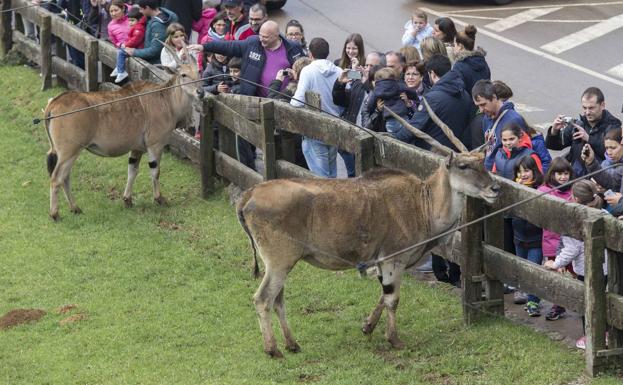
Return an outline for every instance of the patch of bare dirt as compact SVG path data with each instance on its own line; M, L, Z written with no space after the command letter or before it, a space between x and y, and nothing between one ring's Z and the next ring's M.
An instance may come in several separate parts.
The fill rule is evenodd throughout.
M62 326L63 326L67 325L86 320L89 319L87 315L83 313L79 313L68 317L58 322Z
M320 376L301 373L297 378L297 382L303 383L307 383L316 382L320 380L321 379Z
M21 324L28 323L32 323L37 321L43 317L46 313L45 311L38 309L15 309L8 312L0 318L0 330L7 329Z
M176 230L180 230L183 228L178 224L174 223L163 220L160 220L159 224L158 222L158 226L164 229L169 230L178 231Z
M55 313L58 314L65 314L77 308L78 306L75 304L67 304L55 309Z
M121 192L119 192L115 186L111 186L108 190L106 196L111 200L116 200L120 199L122 195Z

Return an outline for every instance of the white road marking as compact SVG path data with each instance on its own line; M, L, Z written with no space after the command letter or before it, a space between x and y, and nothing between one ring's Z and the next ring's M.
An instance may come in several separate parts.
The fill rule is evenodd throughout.
M545 111L544 109L537 107L517 102L513 102L515 107L515 110L519 112L529 113L530 112L540 112Z
M621 78L623 78L623 64L620 64L606 71L608 74Z
M556 5L541 5L537 6L525 6L505 7L487 8L473 9L469 9L450 11L445 12L446 15L451 16L449 15L476 12L497 11L516 10L520 10L542 8L549 8ZM611 5L619 5L623 4L623 1L613 1L611 2L596 2L586 3L568 4L562 7L579 7Z
M531 21L540 17L559 10L563 8L559 7L554 7L552 8L545 8L531 9L515 14L511 16L486 25L485 27L497 32L501 32L508 29L512 28L524 23Z
M599 23L604 21L604 19L584 19L580 20L574 19L536 19L534 20L530 20L530 22L537 23L565 23L569 24L588 23L594 24L595 23ZM458 14L454 13L450 16L465 18L483 20L492 20L494 21L503 20L503 18L490 16L480 16L464 14Z
M601 73L579 65L568 61L533 48L484 29L480 29L478 33L480 33L491 38L538 56L551 61L594 77L608 82L615 85L623 87L623 81L605 75ZM468 24L460 20L456 19L449 14L436 11L430 8L422 7L421 10L435 16L439 17L444 16L451 17L455 23L464 27Z
M612 18L592 26L588 27L542 46L540 48L555 54L559 54L595 39L623 27L623 14L612 17Z

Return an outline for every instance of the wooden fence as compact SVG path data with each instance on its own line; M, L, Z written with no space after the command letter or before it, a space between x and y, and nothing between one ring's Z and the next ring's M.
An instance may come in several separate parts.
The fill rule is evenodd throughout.
M480 224L463 229L451 258L461 265L464 315L465 323L471 323L487 315L505 315L502 281L550 301L586 315L586 371L590 376L613 366L623 367L623 223L596 210L544 196L512 209L509 213L561 234L585 240L585 283L548 270L503 251L503 216L497 215ZM444 165L443 158L387 137L372 136L354 126L337 119L305 109L295 108L284 102L238 95L206 96L201 122L202 134L200 142L176 129L170 143L171 150L199 164L203 195L207 196L213 189L215 177L220 176L244 188L273 178L314 177L311 173L293 163L292 135L298 134L317 139L355 154L357 174L373 167L390 167L403 169L425 178L435 169ZM11 25L11 13L3 13L0 19L0 54L4 56L13 45L27 57L41 65L43 89L50 86L52 73L56 75L60 83L76 89L93 91L104 86L98 83L98 78L106 79L115 64L116 50L112 44L98 40L39 7L16 10L15 29ZM486 205L481 200L468 198L463 217L465 222L481 217L487 213L534 196L537 192L496 176L502 188L501 197L493 206ZM239 163L235 155L235 135L239 135L263 151L263 172L259 173ZM161 81L168 77L166 73L139 60L131 60L129 66L130 78ZM63 42L85 53L85 70L80 69L67 62ZM24 36L23 19L32 21L40 28L39 45ZM28 6L26 0L2 0L1 9ZM604 249L608 249L608 282L606 287L602 268ZM213 126L219 124L219 149L213 149ZM52 40L56 46L56 55L52 56ZM609 333L608 347L605 340L606 329Z

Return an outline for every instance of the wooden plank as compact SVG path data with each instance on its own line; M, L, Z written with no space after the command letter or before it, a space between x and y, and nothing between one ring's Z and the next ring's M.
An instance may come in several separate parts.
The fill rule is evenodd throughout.
M426 178L434 172L439 167L445 165L443 157L415 147L388 136L375 137L375 164L385 167L400 169L410 172L422 179Z
M490 245L483 244L484 271L487 276L499 281L506 282L521 287L522 291L529 292L552 302L580 313L584 313L584 285L581 281L547 270L540 266Z
M276 154L275 137L274 114L274 105L272 101L268 101L261 104L261 110L262 145L263 153L264 168L263 172L264 180L276 179Z
M303 135L312 138L323 141L327 144L332 145L352 153L356 153L359 145L356 137L359 135L368 135L358 127L336 118L331 117L325 114L319 114L309 109L294 107L286 103L275 103L275 115L276 127L282 130Z
M100 61L107 66L111 68L116 68L117 53L118 49L111 43L107 41L100 41L98 48L98 56Z
M86 88L85 79L85 71L84 71L70 63L57 57L52 57L52 68L53 72L66 81L69 88L77 90L83 90Z
M90 43L98 40L96 38L85 31L57 16L53 14L52 21L52 33L60 38L69 45L84 53L86 53L90 46ZM41 12L46 13L50 13L42 9Z
M605 336L607 324L606 288L603 267L605 250L604 233L604 224L603 219L594 217L584 221L583 228L584 233L585 277L585 299L586 303L585 310L586 325L585 329L586 337L586 349L585 353L586 365L586 371L592 377L605 370L607 366L607 360L602 356L598 356L597 352L606 349Z
M623 296L619 294L611 293L607 293L607 301L608 323L615 328L619 329L619 334L623 327ZM616 348L622 347L617 339L612 339L612 334L609 337L609 347ZM608 279L610 282L610 273Z
M262 127L257 123L252 122L246 119L241 115L223 103L217 101L214 106L214 117L217 122L228 128L249 142L258 147L263 147L262 138Z
M17 31L13 31L12 37L15 48L21 53L29 60L41 64L40 48L35 41L29 39L22 33Z
M52 37L51 32L51 17L48 15L42 15L40 22L40 57L41 59L40 66L42 81L42 91L51 87L52 83L52 58L51 41Z
M276 173L277 178L281 179L288 178L321 178L310 171L297 165L284 160L276 160Z
M607 248L611 250L616 251L621 254L623 254L623 237L620 235L623 234L623 221L619 220L611 215L605 215L604 220L606 243Z
M482 275L483 266L482 253L482 243L483 235L482 224L477 224L462 229L461 238L461 249L462 253L461 264L461 279L463 294L462 298L464 322L468 325L472 324L484 316L483 312L478 308L473 305L482 300L482 283L479 281L475 282L470 278ZM468 196L462 216L462 222L464 223L472 221L484 215L484 207L482 201Z
M214 102L210 99L205 99L203 102L203 111L200 123L200 131L201 135L200 144L200 162L199 160L202 186L202 197L206 200L214 190L214 179L216 172L214 156L213 108Z
M12 33L11 18L11 12L7 12L5 11L12 8L12 4L11 0L3 0L0 4L0 56L3 57L8 54L12 47L13 43Z
M199 142L184 131L180 129L175 129L169 138L168 144L170 149L172 153L176 154L178 157L190 159L193 163L198 164L200 160L200 149Z
M218 100L237 112L246 119L259 122L261 114L260 107L263 102L268 101L278 102L271 99L265 99L253 96L242 95L222 93L216 96Z
M110 82L104 82L99 84L99 90L102 91L116 91L120 89L121 87L118 85L114 83Z
M262 175L247 167L233 158L219 151L215 151L215 158L216 170L218 174L235 184L244 190L262 182L263 180Z

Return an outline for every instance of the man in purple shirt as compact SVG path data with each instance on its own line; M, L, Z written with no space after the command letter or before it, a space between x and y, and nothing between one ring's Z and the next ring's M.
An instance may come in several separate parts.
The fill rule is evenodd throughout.
M213 52L227 56L233 56L242 58L240 94L254 96L266 96L268 87L271 81L275 79L278 71L288 68L299 58L304 56L301 46L297 43L287 40L280 35L279 27L276 22L268 20L261 27L258 35L251 36L244 40L238 41L213 41L200 45L190 45L188 49L200 51ZM254 168L254 150L240 140L238 144L239 160L249 167ZM261 88L252 83L254 83L262 84ZM283 87L288 84L285 81Z

